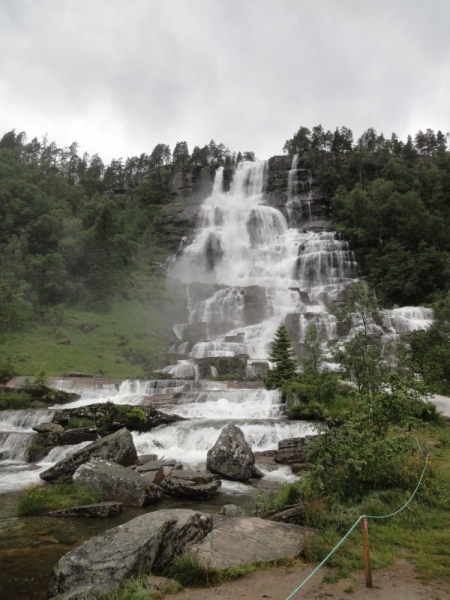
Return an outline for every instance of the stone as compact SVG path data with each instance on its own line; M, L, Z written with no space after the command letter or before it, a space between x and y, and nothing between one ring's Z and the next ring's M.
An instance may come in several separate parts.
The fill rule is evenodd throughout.
M126 428L132 431L148 431L160 425L165 425L185 419L177 415L168 415L150 406L117 405L109 402L90 405L77 407L63 411L56 412L53 421L59 423L66 423L75 418L83 418L91 419L93 424L106 434L108 434L123 428Z
M297 524L300 525L304 525L305 521L305 509L303 504L298 504L296 505L287 507L283 509L274 511L273 510L267 518L269 521Z
M157 471L151 471L143 474L141 477L146 483L159 485L163 479L165 475L164 476L163 468L161 468Z
M221 485L221 480L219 476L207 471L179 470L172 470L169 475L162 480L161 485L165 493L173 496L202 499L207 498L216 493Z
M147 462L154 461L158 460L158 455L154 454L148 454L146 455L139 455L138 458L138 465L143 465L147 463Z
M300 437L280 440L278 444L278 451L275 460L278 463L282 464L307 463L305 450L309 444L316 436L307 435Z
M264 473L255 465L254 466L253 475L252 475L254 478L261 479L264 477Z
M255 460L251 448L247 442L241 429L230 422L222 431L215 445L207 452L207 469L212 472L233 480L246 481L253 476Z
M58 436L58 441L57 445L72 445L77 444L88 441L96 441L99 437L97 427L91 427L87 426L89 427L84 427L66 430Z
M216 528L199 543L189 546L188 551L196 557L200 563L216 569L223 569L240 565L247 565L257 561L268 562L284 558L298 556L304 549L306 537L313 534L311 530L295 525L283 523L278 523L254 517L243 517L245 518L232 519Z
M76 506L56 511L49 512L48 515L59 517L77 517L100 518L110 517L118 515L122 510L122 503L113 501L111 502L104 502L80 506Z
M64 481L69 482L77 469L83 464L87 462L93 457L113 461L123 466L127 466L135 463L137 459L137 454L131 434L128 430L124 428L79 450L67 458L60 461L50 468L40 474L41 479L49 482Z
M105 600L106 598L104 594L100 591L94 589L91 587L82 586L72 591L56 596L53 600Z
M54 569L48 593L49 598L86 586L101 590L111 590L125 579L139 574L162 570L167 567L173 557L183 549L185 545L201 541L212 529L212 520L209 515L191 510L178 509L155 511L138 517L88 540L62 557Z
M60 425L56 423L50 422L52 423L42 423L37 425L32 428L35 431L39 433L62 433L64 432L64 428Z
M229 504L222 507L218 514L214 515L213 516L214 529L215 528L219 527L231 519L237 519L245 517L245 510L238 506L233 504Z
M78 482L91 491L95 493L100 493L102 497L105 501L116 501L129 506L143 506L155 501L159 500L162 493L161 488L155 484L151 484L142 479L142 477L135 472L129 470L122 466L112 462L103 460L94 460L80 466L73 476L73 480Z
M148 462L143 465L137 466L136 471L141 474L146 473L152 471L157 471L165 467L173 467L177 464L175 460L171 460L152 460Z
M226 356L201 358L196 360L199 370L200 377L209 378L212 374L212 367L216 370L218 375L234 375L235 378L240 380L245 379L247 371L247 362L248 358L247 355L237 355L233 357Z

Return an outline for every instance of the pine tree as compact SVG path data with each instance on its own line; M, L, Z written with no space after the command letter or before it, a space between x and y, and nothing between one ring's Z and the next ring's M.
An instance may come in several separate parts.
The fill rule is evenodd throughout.
M288 332L285 325L281 324L276 332L275 337L272 343L272 348L269 357L272 362L276 364L276 367L267 371L264 378L266 386L271 389L279 387L286 381L291 380L295 375L298 366L295 358L295 353L291 345Z

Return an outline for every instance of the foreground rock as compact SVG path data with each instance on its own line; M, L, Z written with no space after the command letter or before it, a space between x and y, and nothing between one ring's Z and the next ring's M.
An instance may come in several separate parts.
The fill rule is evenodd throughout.
M128 466L134 464L137 460L137 453L133 441L131 433L126 429L122 429L83 448L67 458L55 464L54 466L40 474L41 479L49 482L64 481L69 482L77 469L83 464L87 462L93 457L106 460L110 460L123 466Z
M92 426L96 426L103 435L111 433L123 428L126 428L132 431L148 431L160 425L165 425L185 419L177 415L169 415L155 409L150 406L139 406L114 404L110 402L78 407L56 412L53 421L60 424L69 425L72 419L89 419Z
M48 595L51 598L84 586L100 590L110 590L126 578L142 573L161 570L168 566L173 557L187 545L201 541L212 529L212 520L209 515L189 510L179 509L158 511L146 514L88 540L62 558L54 569Z
M117 516L122 510L122 503L113 501L111 502L104 502L93 504L72 507L56 511L49 512L48 515L59 517L75 517L98 518L103 518Z
M262 561L267 562L289 557L297 556L303 551L306 537L312 535L312 531L299 526L282 523L277 523L257 518L234 518L216 528L200 542L189 547L188 551L193 553L202 564L218 569L224 569L235 566L251 564L256 561Z
M166 478L161 481L161 485L165 493L175 496L182 497L203 499L207 498L216 493L221 485L221 480L219 476L206 471L180 470L172 470L170 474Z
M84 464L79 467L73 476L73 479L94 493L99 493L104 500L109 501L116 501L129 506L136 506L140 507L159 500L162 493L161 488L157 485L144 480L140 475L118 464L109 461L101 460L95 460Z
M255 460L251 448L247 442L241 429L231 423L224 427L215 445L207 452L207 469L212 472L233 480L246 481L252 477L254 470Z
M82 587L67 593L59 595L54 600L105 600L105 596L100 590L95 590L91 587Z

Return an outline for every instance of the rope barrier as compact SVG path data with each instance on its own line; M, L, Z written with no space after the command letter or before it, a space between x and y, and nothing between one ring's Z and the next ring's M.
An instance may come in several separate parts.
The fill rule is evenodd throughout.
M394 512L386 515L361 515L355 522L348 531L325 558L308 576L285 600L291 600L294 596L315 574L328 560L348 537L360 522L362 518L382 519L389 518L398 514L404 510L408 506L415 496L422 482L428 463L429 455L427 455L425 461L424 467L416 487L409 499L401 508ZM417 439L417 441L420 450L423 454L422 450Z

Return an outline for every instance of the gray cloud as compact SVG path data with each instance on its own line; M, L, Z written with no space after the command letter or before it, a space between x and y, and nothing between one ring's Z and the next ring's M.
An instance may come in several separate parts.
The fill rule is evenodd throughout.
M392 131L403 137L421 128L450 129L447 105L450 86L450 42L447 31L450 15L448 0L376 0L110 0L0 0L0 131L25 130L30 136L47 134L61 146L76 140L90 153L98 151L105 159L151 151L156 143L187 140L191 147L208 143L211 138L234 149L253 149L261 159L280 152L285 141L302 125L311 127L321 122L325 128L347 125L358 135L371 126L389 136Z

